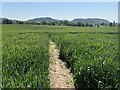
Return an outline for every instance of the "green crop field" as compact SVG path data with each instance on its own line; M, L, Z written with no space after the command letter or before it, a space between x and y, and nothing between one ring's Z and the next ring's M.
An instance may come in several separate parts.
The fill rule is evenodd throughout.
M117 27L81 27L63 26L31 25L17 25L12 24L14 25L3 25L2 28L2 70L3 74L2 83L3 88L24 88L28 87L35 88L46 88L44 87L50 88L49 71L48 66L49 68L49 48L50 40L56 43L57 46L60 50L60 57L63 61L67 63L68 66L73 74L74 83L76 88L101 88L102 90L106 88L116 88L120 89L120 66L118 62L118 31Z

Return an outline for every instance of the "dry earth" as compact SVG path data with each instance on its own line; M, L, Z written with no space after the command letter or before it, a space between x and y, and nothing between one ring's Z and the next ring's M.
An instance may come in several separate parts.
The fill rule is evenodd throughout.
M59 50L57 48L55 43L51 42L50 41L50 46L49 50L50 56L50 67L49 65L50 73L50 84L51 88L74 88L73 78L72 74L71 74L69 69L67 68L66 67L65 63L60 59L59 58Z

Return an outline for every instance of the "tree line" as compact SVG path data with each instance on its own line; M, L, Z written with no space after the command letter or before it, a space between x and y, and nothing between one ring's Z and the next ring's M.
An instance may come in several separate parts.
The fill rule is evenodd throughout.
M87 27L91 27L96 26L94 27L107 26L105 27L110 26L116 26L117 24L116 25L115 21L112 23L107 24L103 22L104 23L98 24L94 24L84 23L80 22L76 23L65 20L61 21L49 22L44 21L42 22L26 21L22 21L14 20L6 19L2 19L2 24L25 24L38 25L46 25L59 26L59 25L62 26L76 26Z

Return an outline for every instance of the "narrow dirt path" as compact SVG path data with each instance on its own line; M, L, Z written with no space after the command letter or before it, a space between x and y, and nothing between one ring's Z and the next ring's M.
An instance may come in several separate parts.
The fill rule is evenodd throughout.
M50 41L50 46L49 50L50 56L50 64L49 68L50 70L50 84L51 88L74 88L73 78L71 72L70 74L70 70L66 68L65 63L61 60L59 58L59 51L56 46L55 43L51 42Z

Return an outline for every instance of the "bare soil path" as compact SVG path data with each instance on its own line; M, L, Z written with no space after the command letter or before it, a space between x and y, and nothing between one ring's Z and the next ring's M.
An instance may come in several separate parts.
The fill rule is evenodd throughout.
M51 88L75 88L74 85L73 81L73 77L72 74L71 74L69 69L67 67L66 69L65 63L61 60L59 58L59 50L57 48L55 43L51 42L50 41L50 46L49 50L50 56L50 67L49 65L50 73L50 84Z

